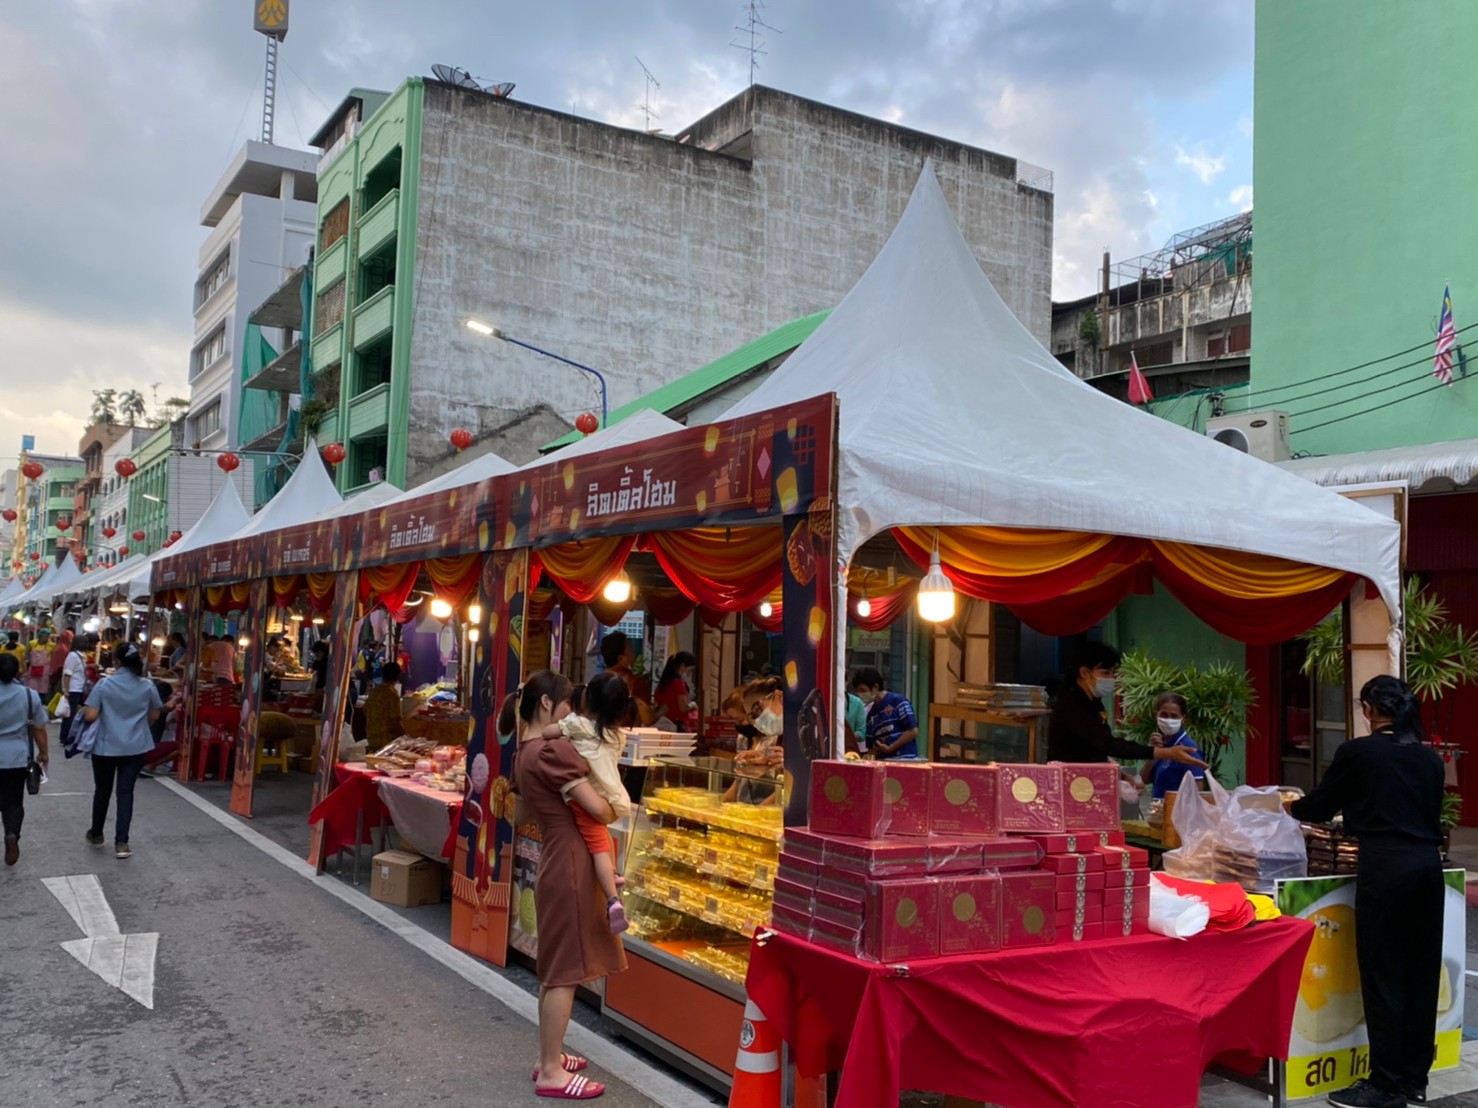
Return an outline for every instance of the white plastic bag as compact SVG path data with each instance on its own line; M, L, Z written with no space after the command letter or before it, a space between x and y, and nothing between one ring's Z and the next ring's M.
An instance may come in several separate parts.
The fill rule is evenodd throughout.
M70 718L72 712L71 710L70 697L64 693L58 704L54 717L60 720Z
M1246 891L1272 895L1276 880L1307 876L1307 859L1304 835L1299 823L1283 809L1279 788L1240 786L1218 803L1225 807L1219 833L1214 880L1239 883Z
M1208 774L1210 785L1217 804L1209 803L1202 795L1192 776L1186 775L1182 780L1182 786L1177 792L1171 818L1172 825L1180 837L1182 846L1163 855L1164 870L1171 875L1189 880L1204 881L1215 879L1215 854L1226 794L1225 790Z
M1209 907L1204 901L1180 895L1161 883L1152 876L1149 889L1150 901L1149 928L1152 932L1174 938L1185 939L1204 931L1209 921Z

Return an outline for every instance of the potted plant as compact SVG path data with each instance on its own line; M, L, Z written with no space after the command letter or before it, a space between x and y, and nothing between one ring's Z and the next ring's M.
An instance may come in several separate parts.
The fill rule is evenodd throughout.
M1224 784L1231 784L1222 761L1235 743L1244 741L1248 733L1247 716L1256 699L1249 674L1225 661L1200 666L1193 662L1178 666L1140 651L1132 651L1123 657L1119 670L1118 693L1124 718L1119 728L1121 735L1146 744L1157 733L1155 703L1160 693L1176 692L1187 700L1186 731L1201 748L1211 774Z

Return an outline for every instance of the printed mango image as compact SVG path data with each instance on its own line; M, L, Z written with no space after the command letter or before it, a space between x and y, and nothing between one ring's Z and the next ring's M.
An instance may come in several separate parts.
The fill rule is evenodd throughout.
M1356 927L1354 909L1351 905L1333 904L1314 913L1309 919L1315 924L1315 933L1308 952L1300 982L1293 1023L1295 1030L1311 1043L1333 1042L1352 1031L1364 1018L1355 943Z

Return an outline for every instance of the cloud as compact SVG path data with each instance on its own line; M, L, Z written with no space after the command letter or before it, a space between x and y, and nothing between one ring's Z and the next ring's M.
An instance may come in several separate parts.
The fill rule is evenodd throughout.
M1177 165L1187 168L1205 185L1209 185L1226 169L1227 161L1226 155L1212 155L1203 149L1188 151L1177 144L1175 148L1175 161Z
M1253 185L1239 185L1228 194L1228 202L1233 205L1240 211L1248 211L1253 209Z

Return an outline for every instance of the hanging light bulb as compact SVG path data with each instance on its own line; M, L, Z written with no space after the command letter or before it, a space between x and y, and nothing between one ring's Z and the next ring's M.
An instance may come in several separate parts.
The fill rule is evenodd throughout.
M326 621L324 617L315 615L311 621L314 626L322 626Z
M467 615L469 622L475 625L480 625L482 614L482 609L480 604L474 603L467 608Z
M113 602L110 606L109 611L114 614L126 614L130 612L130 606L127 601L120 599Z
M758 611L761 618L768 619L773 616L773 606L767 599L759 605Z
M292 612L290 617L292 621L301 623L305 618L302 613L294 611Z
M467 632L469 641L473 643L478 643L480 636L480 630L476 627L472 627Z
M936 623L947 621L955 615L956 602L953 584L943 573L938 550L936 534L936 549L932 552L928 571L920 583L917 595L917 604L920 617L926 621Z
M625 603L630 600L632 593L632 584L630 578L623 569L605 585L602 593L603 599L614 604Z
M162 647L165 643L165 638L157 636L150 640L151 646L157 648Z
M872 606L870 601L865 594L856 602L856 614L861 618L867 618L871 616L872 612Z
M238 646L244 649L250 645L250 638L244 635L238 638Z
M453 609L450 603L438 597L432 599L430 607L430 612L433 618L444 621L452 615Z

